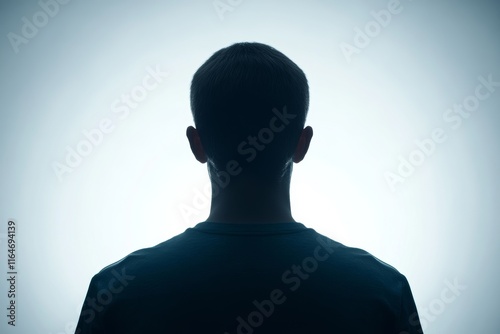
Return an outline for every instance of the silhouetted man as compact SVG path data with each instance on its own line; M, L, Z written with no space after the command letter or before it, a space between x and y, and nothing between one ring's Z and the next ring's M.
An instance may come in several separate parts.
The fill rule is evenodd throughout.
M191 107L196 128L188 126L187 135L192 152L198 161L207 165L212 185L211 211L207 220L154 247L140 250L105 268L93 277L84 304L76 333L221 333L322 333L397 334L422 333L416 308L408 282L397 270L360 249L349 248L322 235L293 219L290 206L289 189L293 163L299 163L306 155L313 133L311 126L304 127L309 103L308 82L302 70L283 54L269 46L257 43L239 43L218 51L205 62L194 75L191 86Z

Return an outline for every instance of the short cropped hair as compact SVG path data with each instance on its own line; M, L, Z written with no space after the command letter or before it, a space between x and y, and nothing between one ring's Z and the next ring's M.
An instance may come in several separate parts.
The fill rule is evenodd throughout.
M237 161L245 171L263 176L278 177L290 162L305 122L309 105L309 89L307 79L303 71L285 55L272 47L264 44L246 42L233 44L214 53L194 74L191 85L190 103L195 125L199 132L202 145L209 160L218 171L224 169L227 162L233 160ZM270 121L284 111L291 115L288 121L274 120L279 126L270 126ZM257 138L258 146L251 146L249 135Z

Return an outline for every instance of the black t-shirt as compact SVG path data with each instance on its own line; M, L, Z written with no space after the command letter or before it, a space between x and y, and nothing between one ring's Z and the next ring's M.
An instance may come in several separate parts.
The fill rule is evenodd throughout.
M299 333L372 333L395 334L422 333L416 308L407 279L395 269L363 250L347 247L299 223L249 224L235 224L203 222L154 247L139 250L106 267L92 278L78 323L77 334L96 333L216 333L220 334Z

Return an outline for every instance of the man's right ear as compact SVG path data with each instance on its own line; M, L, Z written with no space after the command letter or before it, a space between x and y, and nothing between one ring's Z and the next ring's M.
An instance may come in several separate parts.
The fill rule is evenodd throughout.
M203 148L198 131L193 126L189 126L186 131L186 135L188 138L192 152L197 160L202 163L206 163L207 161L207 157Z

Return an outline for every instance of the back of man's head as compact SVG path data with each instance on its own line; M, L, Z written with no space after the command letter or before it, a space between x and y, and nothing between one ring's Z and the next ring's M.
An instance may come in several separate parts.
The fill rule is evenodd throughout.
M309 93L307 79L302 70L286 56L270 46L258 43L237 43L216 52L196 71L191 84L191 107L195 124L198 130L203 148L207 156L210 167L216 171L225 169L228 161L236 160L243 169L243 176L262 178L276 181L290 169L292 157L305 122L309 103Z

